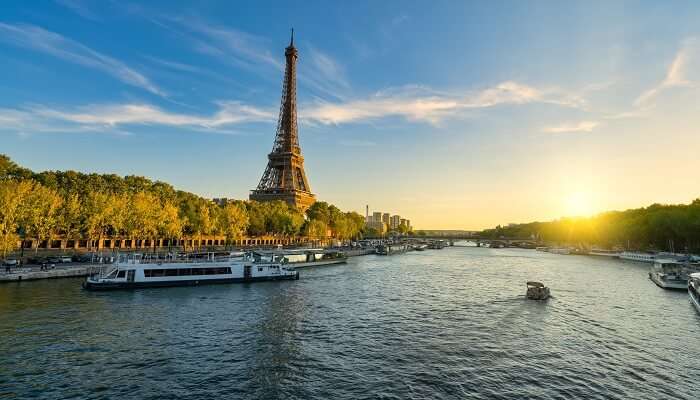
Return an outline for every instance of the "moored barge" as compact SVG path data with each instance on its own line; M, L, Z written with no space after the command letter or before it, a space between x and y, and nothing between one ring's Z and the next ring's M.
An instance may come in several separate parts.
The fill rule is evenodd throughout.
M137 253L119 255L115 264L87 278L83 284L84 289L94 290L131 289L153 287L191 286L207 284L266 281L275 280L291 280L299 278L299 273L288 266L283 259L275 259L268 261L257 261L251 256L234 256L216 257L212 252L206 257L193 259L175 255L164 258L154 257Z
M348 258L343 252L334 250L312 249L304 249L302 250L285 250L264 252L260 251L253 253L253 257L260 261L265 260L270 260L275 258L279 258L284 260L289 268L304 268L309 267L342 264L346 263Z

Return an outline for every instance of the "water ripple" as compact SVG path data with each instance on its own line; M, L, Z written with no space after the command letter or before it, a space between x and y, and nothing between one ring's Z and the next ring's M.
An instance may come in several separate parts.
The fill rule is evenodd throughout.
M664 292L648 281L644 265L577 256L563 256L513 249L450 248L390 257L369 256L352 259L347 265L303 270L300 281L101 293L82 292L78 280L59 280L0 285L0 398L87 399L136 398L152 399L228 398L271 399L557 399L664 398L693 399L700 377L700 319L683 293ZM552 289L555 297L546 302L530 302L523 297L526 280L544 280Z

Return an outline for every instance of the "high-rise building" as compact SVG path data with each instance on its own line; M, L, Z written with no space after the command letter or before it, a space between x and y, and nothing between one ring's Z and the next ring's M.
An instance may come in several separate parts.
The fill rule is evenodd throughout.
M390 214L388 213L383 213L382 218L382 222L388 226L390 225Z
M382 220L382 213L380 212L373 212L372 221L375 222L381 222Z
M398 229L398 228L400 224L401 217L398 215L392 215L390 221L390 228L393 230Z
M286 63L280 112L275 140L272 151L268 156L268 164L256 189L252 190L250 200L265 201L282 200L303 212L315 202L315 196L311 191L304 169L304 161L299 144L297 118L296 85L296 63L298 56L298 52L293 43L293 30L290 44L285 50Z

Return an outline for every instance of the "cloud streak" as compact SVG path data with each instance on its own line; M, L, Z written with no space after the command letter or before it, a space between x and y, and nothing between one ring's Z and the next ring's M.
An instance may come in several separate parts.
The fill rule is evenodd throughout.
M560 107L579 107L580 100L554 89L541 89L511 81L507 81L496 85L460 95L441 92L418 86L408 86L384 90L366 98L347 101L331 102L319 100L300 105L300 118L303 123L311 124L332 125L351 123L367 123L384 118L402 118L410 122L419 122L438 125L447 119L463 116L472 110L488 109L504 105L551 104ZM148 103L94 104L77 107L59 108L36 105L15 109L0 109L0 130L22 132L29 131L44 132L75 131L108 132L127 127L142 126L166 126L208 132L219 132L232 126L250 123L273 123L277 116L276 108L266 108L229 100L215 102L215 110L208 114L185 113L170 111ZM598 125L594 122L584 121L577 124L547 128L546 132L589 132ZM191 69L191 66L176 64L176 68Z
M203 115L169 112L150 104L99 104L67 109L57 109L39 105L18 109L0 109L0 130L29 133L34 132L44 133L59 132L119 132L121 128L139 126L165 126L187 128L203 131L220 132L226 127L253 122L274 122L276 116L273 111L261 109L234 101L222 101L217 103L217 110L209 115Z
M167 94L153 83L144 75L118 60L98 52L78 42L55 33L36 26L20 24L16 25L3 23L0 22L0 40L18 47L31 49L40 52L51 55L69 62L98 70L111 76L128 85L140 88L159 96L167 97Z
M338 93L347 92L351 86L347 78L344 66L339 62L329 55L310 45L305 47L307 56L310 62L305 65L303 70L299 72L299 79L302 83L311 87L323 93L331 96L335 98L343 98Z
M194 50L200 53L217 58L227 63L253 71L258 71L261 65L280 71L284 71L284 64L280 57L274 57L267 47L267 39L235 29L221 27L193 18L174 17L166 19L176 24L188 32L185 36L189 39Z
M344 102L329 102L317 101L304 107L301 117L309 122L324 124L338 124L358 122L388 117L400 117L408 120L437 124L446 118L457 116L469 110L490 108L502 105L514 105L534 103L544 103L567 107L580 107L581 99L561 93L556 90L544 90L511 81L506 81L492 87L462 95L453 95L431 91L421 87L410 86L379 92L369 98Z
M591 132L600 124L595 121L581 121L579 122L571 123L567 123L543 129L544 132L549 133L570 133Z
M644 92L635 100L634 105L638 107L648 104L659 94L664 90L676 87L685 87L692 86L692 82L687 78L688 64L693 53L696 48L697 39L693 38L689 38L683 44L668 67L665 78L655 86Z
M277 47L276 51L271 51L270 40L264 37L227 27L217 25L196 18L171 17L162 19L167 22L156 20L151 20L160 26L186 38L194 51L218 60L226 64L244 69L274 80L281 79L285 66L282 46ZM298 70L297 75L299 83L320 94L334 98L341 98L343 93L348 91L350 87L343 65L328 54L310 45L305 45L302 49L300 56L306 63L303 70ZM172 29L167 23L175 23L180 29Z

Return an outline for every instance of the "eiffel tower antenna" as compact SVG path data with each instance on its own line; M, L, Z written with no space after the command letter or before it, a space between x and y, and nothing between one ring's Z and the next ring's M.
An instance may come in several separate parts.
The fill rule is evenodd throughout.
M285 50L286 65L284 77L282 95L275 139L272 152L268 154L268 164L256 189L252 190L250 200L263 201L282 200L303 212L315 202L315 195L311 193L304 167L298 135L296 92L296 62L299 54L293 44L294 34L292 28L290 44Z

